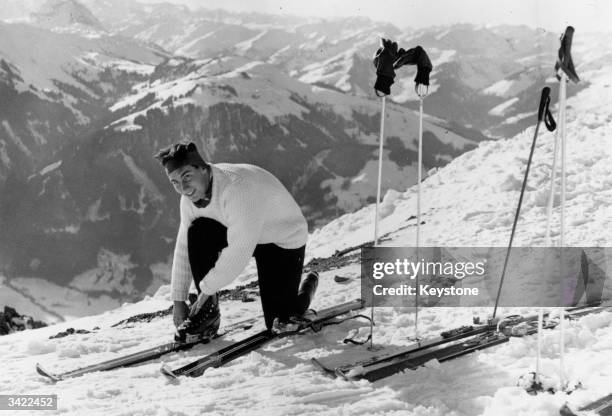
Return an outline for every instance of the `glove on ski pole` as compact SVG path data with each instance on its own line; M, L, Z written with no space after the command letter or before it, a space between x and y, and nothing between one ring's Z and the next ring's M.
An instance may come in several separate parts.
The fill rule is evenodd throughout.
M398 52L398 59L394 64L393 68L397 69L405 65L417 65L417 73L415 79L415 89L419 84L429 86L429 75L433 68L432 64L425 50L421 46L417 46L406 51L401 48Z
M376 69L377 78L374 86L377 96L379 91L385 95L390 95L390 86L394 83L395 73L393 64L397 60L398 54L398 47L397 43L387 39L381 38L381 42L382 46L377 50L373 59L373 63Z

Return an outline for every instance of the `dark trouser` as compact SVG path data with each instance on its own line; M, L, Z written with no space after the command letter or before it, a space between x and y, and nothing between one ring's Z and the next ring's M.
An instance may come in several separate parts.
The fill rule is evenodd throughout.
M257 245L253 254L256 260L261 301L266 327L271 328L275 317L285 321L289 316L302 314L308 306L309 298L305 296L298 296L298 292L304 260L305 246L295 249L283 249L274 243ZM214 266L222 249L227 247L227 228L215 220L207 218L196 218L188 229L188 250L189 260L195 284L199 292L199 283Z

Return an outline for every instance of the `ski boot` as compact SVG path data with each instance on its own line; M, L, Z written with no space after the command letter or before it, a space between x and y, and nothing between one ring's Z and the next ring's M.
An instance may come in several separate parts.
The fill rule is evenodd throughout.
M304 315L308 309L313 299L316 292L318 286L319 276L318 272L314 271L310 271L306 276L301 282L298 292L298 315Z
M298 316L292 316L286 320L282 320L277 317L274 320L271 330L274 334L281 336L286 336L290 335L295 334L304 329L310 325L311 321L305 318Z
M280 320L277 316L274 320L271 330L276 334L290 334L295 333L308 326L310 322L308 319L304 318L304 314L306 313L310 304L314 297L318 284L319 277L318 273L313 271L308 273L301 283L298 292L298 314L290 317L286 320Z
M177 329L177 333L175 336L175 341L185 343L195 342L210 339L216 335L220 325L220 312L218 304L218 294L209 297L196 315L188 317Z

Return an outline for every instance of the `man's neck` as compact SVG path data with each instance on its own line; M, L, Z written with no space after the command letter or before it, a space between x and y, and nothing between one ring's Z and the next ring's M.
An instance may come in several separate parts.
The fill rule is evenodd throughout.
M205 181L207 184L205 193L204 198L194 202L194 205L199 208L205 208L209 204L212 197L212 192L213 180L212 171L209 165L205 168L206 172L206 177Z

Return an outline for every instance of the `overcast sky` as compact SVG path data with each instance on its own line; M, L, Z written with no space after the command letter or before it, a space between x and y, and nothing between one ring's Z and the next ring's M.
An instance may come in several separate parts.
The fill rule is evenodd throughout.
M573 25L577 31L585 32L598 31L612 31L612 1L608 0L166 0L171 2L188 4L193 7L220 8L237 11L257 11L261 12L328 17L368 16L375 20L391 22L401 28L411 27L415 28L461 22L480 24L526 24L533 27L542 27L549 30L561 32L569 24ZM156 2L161 0L143 0L149 2Z

